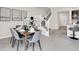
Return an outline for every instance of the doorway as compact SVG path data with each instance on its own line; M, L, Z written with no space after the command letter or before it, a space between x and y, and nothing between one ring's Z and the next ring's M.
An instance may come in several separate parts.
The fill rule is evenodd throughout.
M58 12L58 21L59 29L61 29L66 30L67 28L68 23L69 25L69 11L60 11L62 12Z

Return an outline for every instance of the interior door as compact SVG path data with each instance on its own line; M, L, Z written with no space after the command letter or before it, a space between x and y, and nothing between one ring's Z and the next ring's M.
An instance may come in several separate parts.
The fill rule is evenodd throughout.
M69 13L67 12L61 12L58 14L59 18L58 16L59 20L59 26L67 26L69 23Z

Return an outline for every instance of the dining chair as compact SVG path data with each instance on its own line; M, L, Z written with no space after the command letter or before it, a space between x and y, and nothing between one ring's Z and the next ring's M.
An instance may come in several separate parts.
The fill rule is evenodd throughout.
M28 36L27 41L28 39L29 44L32 43L32 46L34 52L34 47L36 42L38 42L41 52L42 50L40 42L41 32L42 31L37 31L33 34L35 35Z
M16 25L16 28L21 27L21 25Z
M15 42L15 40L14 35L12 29L13 28L9 28L12 36L11 35L10 43L13 49Z
M19 35L15 29L12 29L13 34L15 39L18 43L17 46L17 50L18 52L20 42L23 40L23 37L19 37Z

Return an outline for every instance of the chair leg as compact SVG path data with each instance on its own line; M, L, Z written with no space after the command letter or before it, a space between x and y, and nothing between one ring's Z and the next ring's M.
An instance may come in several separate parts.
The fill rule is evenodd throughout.
M13 49L14 45L13 47L14 42L12 39L12 41L12 44L11 45Z
M10 42L11 43L13 38L14 37L11 37Z
M18 52L19 46L19 41L18 39L17 50Z
M14 46L16 41L17 40L13 38L12 41L12 49Z
M35 43L33 43L33 50L34 52L34 47Z
M12 40L12 49L14 46L14 37Z
M12 49L14 46L14 41L12 39Z
M28 43L26 47L25 45L25 51L28 49L29 43Z
M16 39L14 39L14 44L15 46Z
M40 45L40 40L38 40L38 43L41 51L42 51L41 44Z
M20 39L21 45L23 43L22 39L21 41Z

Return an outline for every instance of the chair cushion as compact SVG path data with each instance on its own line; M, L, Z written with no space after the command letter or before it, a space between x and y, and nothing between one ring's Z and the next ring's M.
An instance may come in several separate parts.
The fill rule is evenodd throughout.
M18 34L20 38L26 37L17 31Z
M28 41L32 41L32 37L30 37L26 39L30 40Z
M31 33L28 37L27 39L31 41L32 41L32 40L34 33Z
M34 34L35 33L31 33L30 35L29 33L29 36L33 36Z

